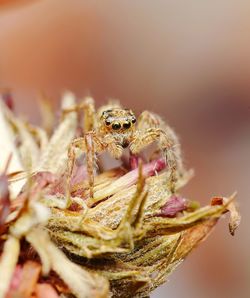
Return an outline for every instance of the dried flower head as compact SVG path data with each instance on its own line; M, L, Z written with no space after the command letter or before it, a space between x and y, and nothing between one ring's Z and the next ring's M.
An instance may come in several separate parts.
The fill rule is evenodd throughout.
M235 194L229 198L213 198L210 205L200 208L199 204L182 197L179 192L181 187L187 183L193 172L185 170L182 163L179 142L172 129L157 115L147 112L142 113L137 122L134 113L130 110L122 109L118 103L112 103L95 111L94 102L90 97L82 103L77 105L73 94L68 93L63 96L61 119L55 130L47 125L56 121L44 121L47 127L36 127L19 118L0 100L0 131L5 143L3 156L12 155L10 164L0 177L0 298L16 296L31 297L65 297L73 295L77 297L147 297L151 291L166 281L171 272L180 264L190 251L206 238L218 220L225 212L230 211L230 231L232 235L240 222L240 216L234 204ZM107 151L121 162L116 168L107 169L99 156L102 151ZM150 144L157 141L159 147L143 150ZM51 119L51 115L46 115L47 108L42 111L45 119ZM127 146L127 155L122 154ZM1 160L3 170L5 161Z

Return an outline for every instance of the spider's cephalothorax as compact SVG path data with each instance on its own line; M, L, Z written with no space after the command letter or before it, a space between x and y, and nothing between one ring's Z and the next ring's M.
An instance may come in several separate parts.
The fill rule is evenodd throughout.
M129 146L129 144L132 140L135 129L136 118L134 114L131 110L127 109L118 108L114 108L103 111L100 121L99 126L100 133L105 136L110 134L113 137L117 144L125 148Z
M117 103L102 107L95 113L94 101L89 98L76 107L66 112L82 109L84 110L84 136L74 140L69 148L68 155L68 176L70 180L75 160L75 149L77 148L86 153L87 167L89 177L90 195L93 198L95 155L104 151L108 151L110 155L117 159L121 158L124 148L128 147L132 154L138 154L148 145L156 141L161 152L165 156L168 168L170 172L169 179L169 189L174 192L178 174L182 176L183 170L181 159L181 154L178 139L172 129L156 114L146 111L141 114L137 121L133 112L129 109L124 109Z

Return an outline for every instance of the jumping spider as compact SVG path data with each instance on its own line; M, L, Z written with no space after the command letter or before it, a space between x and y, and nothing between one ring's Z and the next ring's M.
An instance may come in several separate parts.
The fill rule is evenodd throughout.
M108 151L113 158L120 159L124 148L129 148L131 154L135 155L142 151L147 146L157 140L160 151L164 154L168 168L170 172L168 184L171 191L174 192L178 175L181 175L183 169L181 161L181 154L178 139L173 130L156 114L146 111L142 112L137 121L135 114L129 109L125 109L115 102L102 107L95 113L94 101L89 97L84 102L73 108L63 112L69 112L83 109L84 113L84 136L73 140L68 151L68 177L71 177L75 161L76 153L77 148L86 153L87 169L89 180L90 197L93 197L95 155L104 151Z

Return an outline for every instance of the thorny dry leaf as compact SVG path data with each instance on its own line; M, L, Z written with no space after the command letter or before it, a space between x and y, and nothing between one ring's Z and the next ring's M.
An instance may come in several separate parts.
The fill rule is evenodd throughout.
M191 250L207 237L219 218L226 212L230 211L230 231L232 235L240 222L240 216L236 208L234 195L229 198L213 198L210 205L200 208L198 203L187 200L179 194L180 188L186 184L190 177L190 172L186 172L177 182L177 192L173 195L166 186L166 181L169 174L168 167L160 157L150 162L142 164L137 168L133 160L130 168L119 167L97 173L94 188L94 198L90 198L89 193L86 165L79 158L74 168L70 184L70 192L66 186L66 175L67 151L71 142L79 132L79 126L77 112L72 112L63 116L57 127L51 136L47 136L48 127L34 127L15 116L13 112L0 101L0 131L6 143L1 156L7 156L12 153L11 164L8 171L0 175L0 297L69 297L148 297L151 291L166 281L171 272L181 263ZM68 108L75 105L74 94L67 93L63 98L62 106ZM5 167L6 160L1 159L1 169Z

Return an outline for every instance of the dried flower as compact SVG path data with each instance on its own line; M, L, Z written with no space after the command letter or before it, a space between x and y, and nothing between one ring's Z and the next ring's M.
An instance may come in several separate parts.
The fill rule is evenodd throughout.
M75 99L71 93L64 95L62 107L64 111L61 121L51 136L47 135L48 128L35 127L16 117L10 109L0 102L0 130L7 128L5 132L7 146L3 156L7 156L11 151L14 164L0 179L0 298L17 296L34 297L66 297L72 295L79 297L145 297L158 286L166 281L171 272L180 264L190 251L206 238L218 220L225 212L230 211L230 231L232 235L240 222L240 216L234 204L235 195L229 198L213 198L211 204L200 208L196 203L183 198L179 193L180 188L188 182L192 172L184 171L177 176L175 193L170 189L167 182L171 177L171 165L158 155L148 162L132 155L127 163L109 170L96 171L93 187L93 195L91 194L86 163L82 156L77 159L70 177L67 168L67 152L72 141L81 130ZM90 125L89 120L93 113L89 113L83 123ZM65 114L65 109L71 112Z

